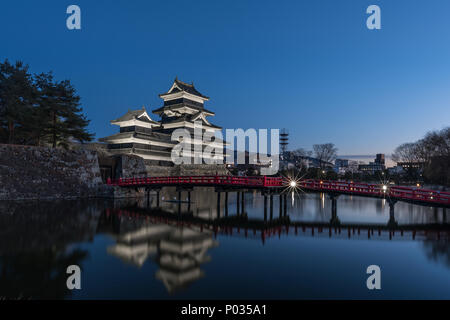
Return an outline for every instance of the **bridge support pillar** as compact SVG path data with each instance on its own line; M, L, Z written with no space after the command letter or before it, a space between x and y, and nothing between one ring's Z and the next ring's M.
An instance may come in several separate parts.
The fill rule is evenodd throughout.
M271 193L269 197L270 209L270 221L274 220L273 219L273 196Z
M336 193L329 193L328 195L331 200L331 205L332 203L331 210L331 215L330 224L335 225L340 225L340 220L337 213L337 198L338 198L340 194Z
M160 206L160 191L158 188L157 192L156 205L158 209Z
M181 197L182 193L181 189L179 189L178 192L178 214L181 214L181 203L182 199Z
M398 224L395 219L395 203L398 201L390 199L388 200L389 206L389 216L388 227L393 228L397 227L398 225Z
M219 190L217 193L217 218L220 218L221 216L220 208L221 198L221 193Z
M239 217L240 211L240 192L236 192L236 212Z
M443 209L443 218L442 216L443 223L447 223L446 210L446 208L445 207L441 208Z
M287 215L287 194L285 194L283 195L284 201L284 217L288 216Z
M267 196L268 195L264 194L264 222L268 221L267 220Z
M245 212L245 192L244 190L241 194L242 198L241 199L241 213L244 214Z
M331 213L332 213L331 217L330 224L335 225L340 225L340 221L338 216L337 213L337 197L332 196L331 198L332 204Z
M188 212L192 211L191 210L191 191L188 191Z
M227 218L228 214L228 193L226 190L225 195L225 205L224 203L225 207L225 215Z
M279 197L279 218L281 219L283 215L283 196L280 192Z
M439 209L438 207L434 207L434 218L436 223L437 223L439 219L438 216Z

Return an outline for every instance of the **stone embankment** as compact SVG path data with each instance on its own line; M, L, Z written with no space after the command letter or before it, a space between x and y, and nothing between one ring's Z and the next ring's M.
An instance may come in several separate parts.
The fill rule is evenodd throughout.
M109 197L107 198L115 198L140 197L145 195L144 190L114 188L105 184L106 176L116 178L120 177L171 176L202 175L225 175L230 174L224 165L179 165L171 167L155 166L147 166L143 159L134 155L112 155L101 148L93 148L91 144L84 147L79 146L69 150L57 148L40 147L0 144L0 200L43 200Z
M0 145L0 200L57 199L66 199L83 198L105 196L112 192L102 181L96 152L87 150L67 150L55 148L8 145Z

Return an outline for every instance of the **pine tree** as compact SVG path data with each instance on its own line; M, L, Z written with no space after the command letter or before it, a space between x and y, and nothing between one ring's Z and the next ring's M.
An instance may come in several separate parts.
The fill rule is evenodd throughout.
M36 117L40 118L39 124L36 128L39 136L39 140L43 140L51 143L53 147L56 147L62 131L61 121L59 121L62 114L62 111L59 105L58 100L57 86L55 83L52 73L42 73L35 76L35 82L38 93L36 113Z
M71 84L70 81L66 80L56 83L51 73L42 73L36 77L36 84L39 94L38 105L36 113L40 120L40 127L37 128L43 139L51 143L53 147L59 146L66 147L71 140L76 140L80 142L84 142L91 141L93 136L85 130L89 122L82 113L82 109L80 106L80 98Z
M29 143L29 136L31 131L33 95L33 87L31 75L28 71L28 66L19 61L11 65L7 59L2 63L0 63L0 141L10 143Z
M0 64L0 143L14 143L40 145L50 144L54 147L61 146L66 148L71 141L87 142L93 140L93 135L86 130L89 122L83 114L79 96L69 80L56 82L51 72L31 76L26 65L19 61L12 65L7 60Z
M86 130L86 128L90 122L82 113L82 108L80 104L80 98L71 84L69 80L58 82L59 96L59 100L62 107L62 116L64 119L63 134L65 144L66 143L71 140L75 140L82 143L91 141L93 139L93 135Z

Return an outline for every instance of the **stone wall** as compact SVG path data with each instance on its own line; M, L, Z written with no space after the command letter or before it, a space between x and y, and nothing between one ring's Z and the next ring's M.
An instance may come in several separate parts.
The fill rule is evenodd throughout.
M107 162L114 172L115 177L176 176L201 175L230 175L229 171L222 165L177 165L172 167L156 166L146 166L143 159L134 155L110 155L106 151L91 149L81 146L68 150L55 148L8 145L0 145L0 200L21 200L36 199L43 200L105 197L124 198L145 196L143 188L133 188L127 189L108 186L102 181L99 162Z
M181 165L176 165L172 167L154 166L146 166L148 176L188 176L209 175L207 176L216 175L230 175L230 172L226 169L225 165L215 165L201 164L191 165L183 164Z
M151 165L147 165L146 167L147 175L151 177L170 176L172 175L172 171L173 167L163 166Z
M209 164L184 164L182 165L177 165L173 167L172 174L174 176L186 176L207 175L231 175L225 165Z
M67 150L55 148L7 145L0 145L0 200L50 199L67 199L106 196L111 195L112 189L102 183L96 152L87 150Z
M133 177L147 177L147 171L144 162L143 158L135 155L118 155L118 161L119 165L118 167L119 173L116 175L124 178Z

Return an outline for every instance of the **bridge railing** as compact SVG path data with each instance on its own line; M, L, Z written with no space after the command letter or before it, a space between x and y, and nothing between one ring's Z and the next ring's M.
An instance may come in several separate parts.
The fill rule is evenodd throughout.
M390 197L407 200L420 201L439 204L450 205L450 193L438 191L422 189L413 187L391 186L384 186L380 184L372 184L341 181L311 180L304 180L299 183L299 188L328 192L340 192L358 195L381 196ZM108 179L108 184L118 186L124 186L175 185L191 185L216 186L220 185L242 187L281 187L288 184L283 177L275 177L257 176L253 177L243 176L172 176L170 177L151 177L123 178L112 181Z
M364 183L356 183L340 181L311 180L300 181L300 187L317 190L331 191L353 193L379 195L381 195L385 193L381 185L368 184Z
M239 176L172 176L168 177L149 177L127 178L122 178L114 180L108 179L108 184L118 186L132 186L155 185L180 185L184 184L201 185L225 185L234 186L232 185L241 186L264 187L276 187L282 185L282 178L278 177L265 177L257 176L253 177Z
M313 190L333 191L364 195L383 196L397 198L408 200L420 201L450 205L450 193L446 192L423 189L413 187L391 186L386 186L375 184L358 183L339 181L309 180L300 182L300 187Z

